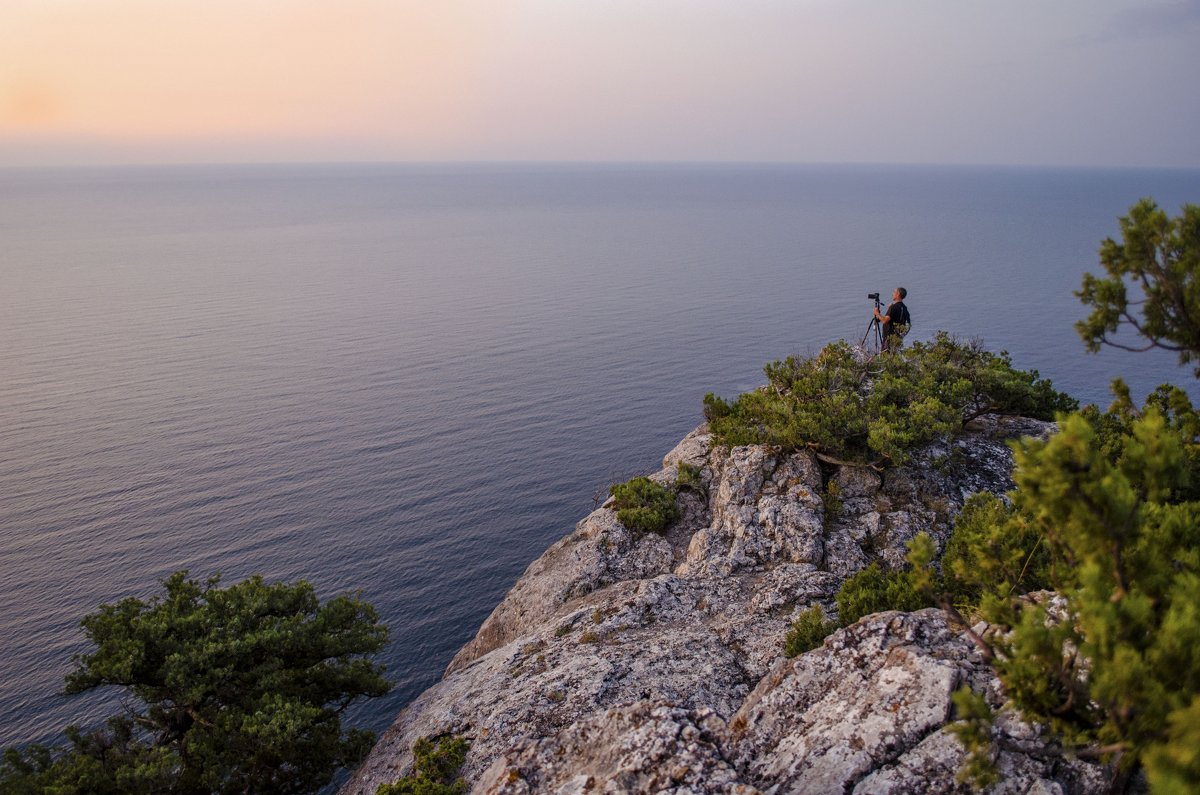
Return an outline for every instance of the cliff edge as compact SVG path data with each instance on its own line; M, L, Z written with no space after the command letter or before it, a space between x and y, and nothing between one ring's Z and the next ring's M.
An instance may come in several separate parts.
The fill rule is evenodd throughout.
M412 772L412 745L420 736L465 735L472 743L461 772L474 793L928 793L971 792L955 778L966 752L944 728L952 718L951 692L966 684L1002 709L1000 684L968 639L937 610L873 615L834 633L818 648L789 660L783 656L783 636L800 612L815 604L836 615L834 596L844 579L876 561L889 568L903 565L906 542L925 531L943 548L963 501L976 491L1004 492L1012 488L1009 437L1048 434L1053 426L1032 419L977 421L953 441L924 448L907 465L886 470L826 464L806 450L785 456L762 446L714 447L704 425L683 439L651 479L673 485L681 462L701 470L700 485L678 492L682 517L663 534L633 535L607 506L593 512L534 562L448 667L445 677L402 711L341 793L365 795ZM1107 788L1102 768L1049 753L1037 729L1003 709L995 725L1002 781L992 792L1087 793Z

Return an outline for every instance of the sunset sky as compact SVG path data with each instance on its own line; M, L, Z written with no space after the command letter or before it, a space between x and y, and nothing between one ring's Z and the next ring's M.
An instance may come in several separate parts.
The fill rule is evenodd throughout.
M970 163L1200 167L1200 0L527 0L3 0L0 12L0 165L153 162L524 160Z

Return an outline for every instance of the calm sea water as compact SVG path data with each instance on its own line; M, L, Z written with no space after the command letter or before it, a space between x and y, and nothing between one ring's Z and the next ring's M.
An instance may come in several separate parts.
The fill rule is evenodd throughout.
M433 682L531 560L586 513L611 482L655 468L663 453L700 421L700 397L709 390L731 397L760 383L763 362L862 334L870 314L866 293L907 286L917 339L941 329L984 340L1083 399L1106 402L1109 379L1123 373L1140 394L1162 380L1190 381L1168 355L1085 354L1071 326L1084 312L1072 294L1085 270L1099 270L1095 249L1137 198L1151 195L1171 211L1200 199L1200 172L867 167L423 167L331 166L24 171L0 174L0 745L52 740L67 722L94 720L112 707L102 699L59 695L71 655L86 649L77 621L101 603L157 591L156 580L184 567L197 576L309 578L323 595L360 590L392 629L385 660L398 687L353 716L357 724L382 729L405 703Z

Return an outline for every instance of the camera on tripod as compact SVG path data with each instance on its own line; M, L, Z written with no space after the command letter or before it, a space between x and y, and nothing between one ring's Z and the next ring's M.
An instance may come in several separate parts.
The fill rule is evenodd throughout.
M871 357L885 349L883 327L879 317L879 311L882 307L879 292L867 294L868 299L874 300L874 315L868 325L867 330L858 346L861 351L869 357Z

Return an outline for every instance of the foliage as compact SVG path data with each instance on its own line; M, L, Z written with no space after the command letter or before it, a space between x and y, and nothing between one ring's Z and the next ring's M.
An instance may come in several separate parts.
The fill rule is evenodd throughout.
M914 448L956 432L965 423L984 414L1014 414L1051 419L1056 411L1076 408L1075 401L1057 391L1035 371L1025 372L1014 369L1007 354L992 354L973 342L961 342L940 331L932 342L914 344L899 352L864 360L845 341L829 344L814 358L792 357L766 365L767 387L744 394L731 403L709 393L704 400L705 416L716 441L725 445L764 444L791 450L810 447L830 457L859 462L887 459L900 464Z
M76 657L74 670L67 678L67 693L78 693L105 686L124 687L132 698L126 705L127 714L112 718L106 727L86 734L73 727L66 731L69 746L55 751L42 747L6 751L0 782L6 792L64 791L186 793L309 793L326 783L337 768L356 763L369 750L374 735L360 730L342 731L340 715L358 697L384 695L390 688L379 667L363 657L381 650L387 636L372 607L356 598L339 597L320 605L310 584L265 584L260 576L222 589L216 575L201 585L180 571L163 581L166 594L146 601L130 597L83 618L82 625L96 650Z
M1143 199L1120 219L1122 242L1105 239L1100 247L1100 260L1105 270L1103 278L1085 274L1081 289L1076 294L1091 310L1089 316L1075 325L1090 352L1096 352L1102 344L1129 350L1145 350L1156 347L1176 352L1182 365L1200 359L1200 206L1185 204L1179 217L1169 218L1151 199ZM1127 325L1144 340L1138 348L1110 338L1123 325ZM1193 371L1200 377L1200 364Z
M1146 409L1153 408L1162 416L1171 432L1179 434L1184 441L1185 466L1188 471L1172 500L1177 501L1200 500L1200 446L1194 443L1200 436L1200 417L1186 392L1178 387L1163 383L1147 397L1144 405ZM1079 411L1096 432L1096 444L1110 462L1115 463L1123 453L1125 440L1130 434L1133 422L1143 415L1144 410L1137 407L1126 384L1120 379L1115 379L1112 385L1115 400L1103 414L1092 404Z
M849 626L864 616L885 611L912 611L932 606L930 595L941 582L932 564L937 546L927 534L922 533L908 543L907 568L901 571L884 570L878 563L873 563L844 581L835 597L838 609L839 623L828 621L820 605L815 605L800 614L785 636L784 645L786 657L792 657L817 647L840 625L844 627Z
M902 571L883 570L876 561L843 582L836 596L839 620L842 626L849 626L864 616L890 610L910 612L934 605L928 594L930 590L927 578L933 575L930 565L934 549L933 540L923 533L909 543L908 568Z
M679 517L679 511L673 492L644 476L638 476L623 484L616 484L610 487L610 494L613 498L618 520L628 528L638 533L653 532L660 532Z
M66 748L54 749L37 744L23 750L7 748L0 766L0 790L8 795L34 795L50 792L76 793L83 792L108 795L181 791L173 788L175 777L170 754L148 744L137 742L134 722L125 716L115 716L109 720L106 727L86 734L73 725L64 731L69 744Z
M831 478L827 481L823 501L826 516L832 517L840 515L844 509L844 503L842 499L842 490L837 481Z
M465 760L470 744L465 737L444 737L435 744L428 738L422 737L413 744L414 773L392 784L385 784L378 787L376 795L464 795L468 789L467 782L457 774Z
M1200 700L1200 503L1192 498L1196 418L1189 407L1175 402L1173 415L1160 411L1161 396L1174 394L1162 389L1139 411L1118 391L1118 400L1106 414L1090 411L1060 418L1060 432L1046 441L1027 439L1016 445L1015 489L1010 509L994 498L976 498L961 518L943 561L947 587L961 599L977 599L981 615L1012 632L991 639L992 662L1014 704L1029 719L1045 725L1068 746L1099 748L1128 773L1144 762L1157 791L1192 791L1200 781L1200 759L1194 751L1194 713ZM1066 597L1066 611L1049 611L1043 601L1020 598L1026 590L1049 587Z
M1197 791L1197 772L1200 768L1200 697L1193 697L1190 705L1185 709L1176 710L1168 718L1168 728L1166 741L1148 749L1146 763L1149 781L1153 792L1174 795L1190 795Z
M984 495L967 502L942 559L944 578L934 574L862 572L852 602L863 606L902 601L909 587L934 597L976 643L1001 677L1007 695L1027 720L1044 725L1068 750L1115 764L1117 789L1142 765L1155 793L1200 791L1200 558L1200 417L1184 390L1164 384L1137 408L1123 382L1114 382L1115 401L1104 413L1094 406L1059 418L1059 433L1047 440L1025 440L1017 444L1012 504ZM1147 199L1121 220L1123 242L1104 241L1100 254L1106 277L1085 276L1079 297L1092 311L1077 327L1091 352L1106 344L1128 349L1165 348L1179 354L1181 363L1200 363L1200 208L1186 204L1180 218L1170 219ZM970 751L963 775L981 786L995 782L990 711L981 696L964 689L954 696L960 720L950 728ZM980 614L1002 631L980 638L966 625L959 608ZM1122 325L1143 336L1142 348L1123 344L1112 337ZM1061 595L1053 599L1025 594L1049 588Z
M1069 598L1071 621L1048 622L1044 608L1021 606L1012 639L1005 643L997 668L1016 704L1071 742L1101 744L1136 758L1165 741L1171 714L1187 709L1200 692L1200 503L1175 501L1189 474L1184 449L1196 439L1186 439L1152 406L1131 423L1116 462L1100 449L1095 429L1082 417L1064 417L1059 434L1047 441L1025 440L1017 450L1015 507L1039 529L1051 554L1051 584ZM1064 643L1079 651L1064 657Z
M969 608L978 604L986 593L1009 597L1048 587L1050 558L1038 529L999 498L983 491L969 498L960 512L942 558L942 569L944 576L944 591L952 602Z
M948 732L957 738L968 752L966 762L958 772L957 779L961 782L970 782L982 790L999 783L1000 777L993 758L994 750L991 737L993 718L991 709L984 698L964 685L951 694L958 720L946 727Z
M802 612L785 636L784 651L786 657L790 658L820 646L826 637L836 629L836 624L827 620L822 609L819 605L815 605L807 610Z
M701 468L680 460L677 464L676 490L689 489L697 493L702 495L706 494L706 489L703 482Z

